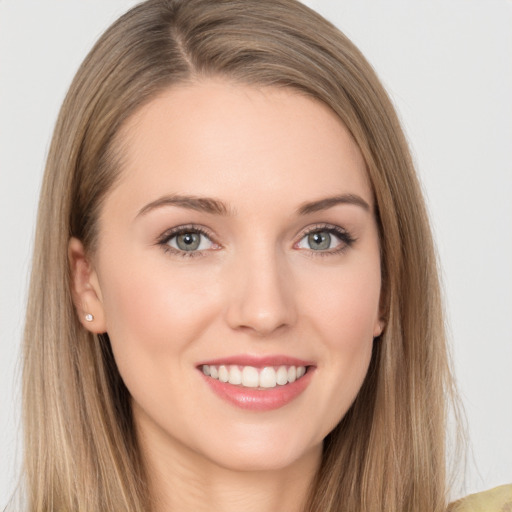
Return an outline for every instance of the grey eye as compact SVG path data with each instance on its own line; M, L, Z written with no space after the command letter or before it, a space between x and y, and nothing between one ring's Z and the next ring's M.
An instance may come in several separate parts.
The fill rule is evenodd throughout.
M335 227L319 227L304 234L295 247L299 249L304 249L315 252L335 253L337 249L342 249L351 245L353 240L347 232Z
M167 243L169 246L179 251L188 252L210 249L213 245L212 241L205 235L199 232L191 231L187 231L178 234L169 239Z
M179 249L185 251L192 251L197 250L200 244L201 240L201 235L197 233L185 233L177 236L176 239L176 244Z
M315 250L326 250L331 248L331 234L325 231L320 232L315 232L307 235L307 243L310 249Z

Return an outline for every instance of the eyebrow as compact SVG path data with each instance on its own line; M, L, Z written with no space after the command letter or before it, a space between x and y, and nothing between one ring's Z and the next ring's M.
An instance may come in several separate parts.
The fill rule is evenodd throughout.
M137 217L145 214L155 209L165 206L177 206L183 208L194 210L211 214L224 215L229 215L229 210L223 202L213 198L192 196L188 195L167 195L169 196L164 196L146 205L138 212Z
M303 204L299 207L298 212L301 215L305 215L331 208L339 204L348 204L358 206L369 212L371 209L369 204L360 196L353 194L341 194L343 195L338 195L321 199L316 201L308 202Z
M166 206L175 206L207 213L219 215L230 215L230 210L222 201L212 198L187 195L179 195L178 194L164 196L146 205L138 212L137 217L144 215L155 209ZM307 215L316 212L328 209L340 204L349 204L358 206L362 208L366 211L370 211L370 205L361 197L354 194L342 194L302 204L297 211L299 215Z

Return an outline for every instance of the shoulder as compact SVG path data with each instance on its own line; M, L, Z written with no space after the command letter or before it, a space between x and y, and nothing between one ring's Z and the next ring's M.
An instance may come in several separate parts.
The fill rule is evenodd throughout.
M510 485L505 485L480 493L470 495L451 504L448 508L448 512L512 512L512 484Z

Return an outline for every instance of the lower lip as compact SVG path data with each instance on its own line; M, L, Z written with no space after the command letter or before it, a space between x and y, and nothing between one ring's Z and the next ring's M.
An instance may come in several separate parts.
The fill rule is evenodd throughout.
M262 388L250 388L229 384L207 376L201 372L201 374L207 384L219 397L236 406L242 409L257 411L269 411L283 407L291 402L301 394L309 384L315 369L309 366L308 370L304 376L292 383L272 388L260 389Z

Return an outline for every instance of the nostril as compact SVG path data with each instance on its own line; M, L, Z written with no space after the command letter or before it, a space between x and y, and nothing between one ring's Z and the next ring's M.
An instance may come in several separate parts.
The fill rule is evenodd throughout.
M236 330L249 334L259 338L264 338L278 333L285 330L287 328L287 324L283 323L279 325L275 326L270 324L265 325L261 322L254 322L250 325L240 325L236 327Z

